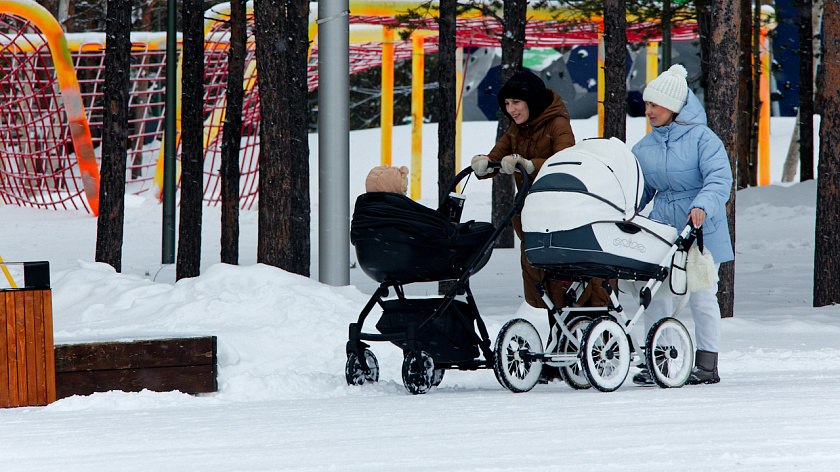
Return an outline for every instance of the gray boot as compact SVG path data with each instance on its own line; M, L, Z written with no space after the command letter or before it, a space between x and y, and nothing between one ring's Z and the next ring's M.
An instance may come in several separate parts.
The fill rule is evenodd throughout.
M720 378L718 374L717 364L718 358L718 353L700 350L697 350L695 354L695 366L686 384L692 385L705 384L714 384L720 382Z

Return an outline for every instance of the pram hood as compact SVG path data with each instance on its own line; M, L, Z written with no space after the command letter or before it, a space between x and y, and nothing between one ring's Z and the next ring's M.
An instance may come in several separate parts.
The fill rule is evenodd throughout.
M640 205L644 187L644 179L638 162L629 147L617 138L596 138L583 141L552 156L544 163L531 188L521 215L523 232L549 233L569 230L600 221L628 221L634 218Z

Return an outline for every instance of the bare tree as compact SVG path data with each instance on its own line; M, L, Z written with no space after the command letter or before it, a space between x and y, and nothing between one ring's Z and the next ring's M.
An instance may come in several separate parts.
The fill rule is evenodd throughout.
M438 199L440 203L445 201L447 187L456 174L455 165L456 151L455 147L456 141L457 96L456 85L456 18L457 0L441 0L439 16L439 53L438 76L439 90L437 106L440 114L438 125ZM439 283L439 293L443 293L451 288L451 282L444 281Z
M301 0L256 0L254 7L257 63L260 104L260 155L258 237L258 262L269 264L300 275L309 276L310 264L310 233L309 162L306 65L307 61L309 1Z
M244 94L244 71L246 52L246 33L245 0L231 0L230 34L230 48L228 56L228 78L226 92L226 109L222 140L221 159L221 195L222 205L221 228L221 263L238 264L239 226L239 195L240 173L239 157L242 132L242 110Z
M799 109L798 113L799 137L800 182L814 179L813 170L813 116L814 112L813 99L814 87L812 43L813 39L812 22L812 0L799 0L799 62L800 66L799 83Z
M713 0L709 3L711 18L710 26L709 81L705 96L708 125L721 139L730 160L733 176L736 175L739 138L737 124L739 109L739 79L740 27L741 3L727 0ZM721 264L718 296L722 317L733 317L734 295L734 261ZM735 242L735 188L734 180L730 199L726 206L730 234L733 246Z
M203 184L203 165L204 43L203 1L199 0L184 0L182 8L183 62L181 125L181 156L182 170L181 179L180 218L178 228L178 244L176 266L176 280L188 277L197 277L200 273Z
M738 133L740 137L738 145L737 172L735 176L736 188L741 189L749 186L750 166L750 157L753 153L751 146L757 143L753 139L753 134L757 131L754 125L756 118L752 112L754 108L752 103L753 73L752 51L753 47L752 36L752 20L750 15L745 13L751 10L751 0L740 0L741 10L739 39L740 43L739 62L739 110L737 122Z
M605 0L604 15L605 76L604 123L604 137L615 137L625 141L626 135L627 84L626 83L627 71L626 56L627 58L626 9L625 0Z
M818 91L821 112L819 158L818 168L815 237L813 306L817 307L840 303L840 217L840 156L837 151L840 147L840 4L837 0L824 2L823 21L821 82Z
M106 19L106 47L105 56L104 107L106 111L103 116L102 157L100 173L101 179L99 200L100 204L97 224L96 261L106 263L114 267L117 272L121 272L121 258L123 241L125 178L128 141L128 126L130 55L131 48L130 33L131 0L108 0Z

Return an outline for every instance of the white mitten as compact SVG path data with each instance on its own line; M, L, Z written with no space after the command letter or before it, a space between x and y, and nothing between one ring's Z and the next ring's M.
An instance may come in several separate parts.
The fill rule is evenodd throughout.
M489 174L494 172L496 170L493 168L487 168L490 160L489 156L485 155L477 155L472 158L471 165L475 175L481 177Z
M516 165L521 163L529 175L535 171L535 165L530 161L517 154L512 154L504 157L501 161L501 169L504 174L513 174L517 170Z

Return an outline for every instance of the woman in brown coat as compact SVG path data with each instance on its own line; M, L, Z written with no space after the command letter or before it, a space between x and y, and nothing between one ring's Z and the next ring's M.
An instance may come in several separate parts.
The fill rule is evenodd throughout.
M522 184L522 178L515 170L516 163L522 163L532 182L545 161L559 151L574 145L575 140L570 121L570 116L561 97L554 91L546 88L542 80L530 71L524 70L513 75L498 92L497 99L501 110L511 121L510 127L498 141L488 155L477 155L472 160L473 171L479 179L492 177L494 169L487 169L488 160L501 161L501 173L514 174L518 190ZM525 301L535 308L546 308L535 285L545 279L544 271L532 267L527 260L523 249L521 256ZM580 305L588 298L588 305L606 306L607 293L599 285L593 283L579 301ZM547 282L546 289L554 305L561 306L568 283L554 280ZM513 219L513 227L520 241L523 236L520 216Z

